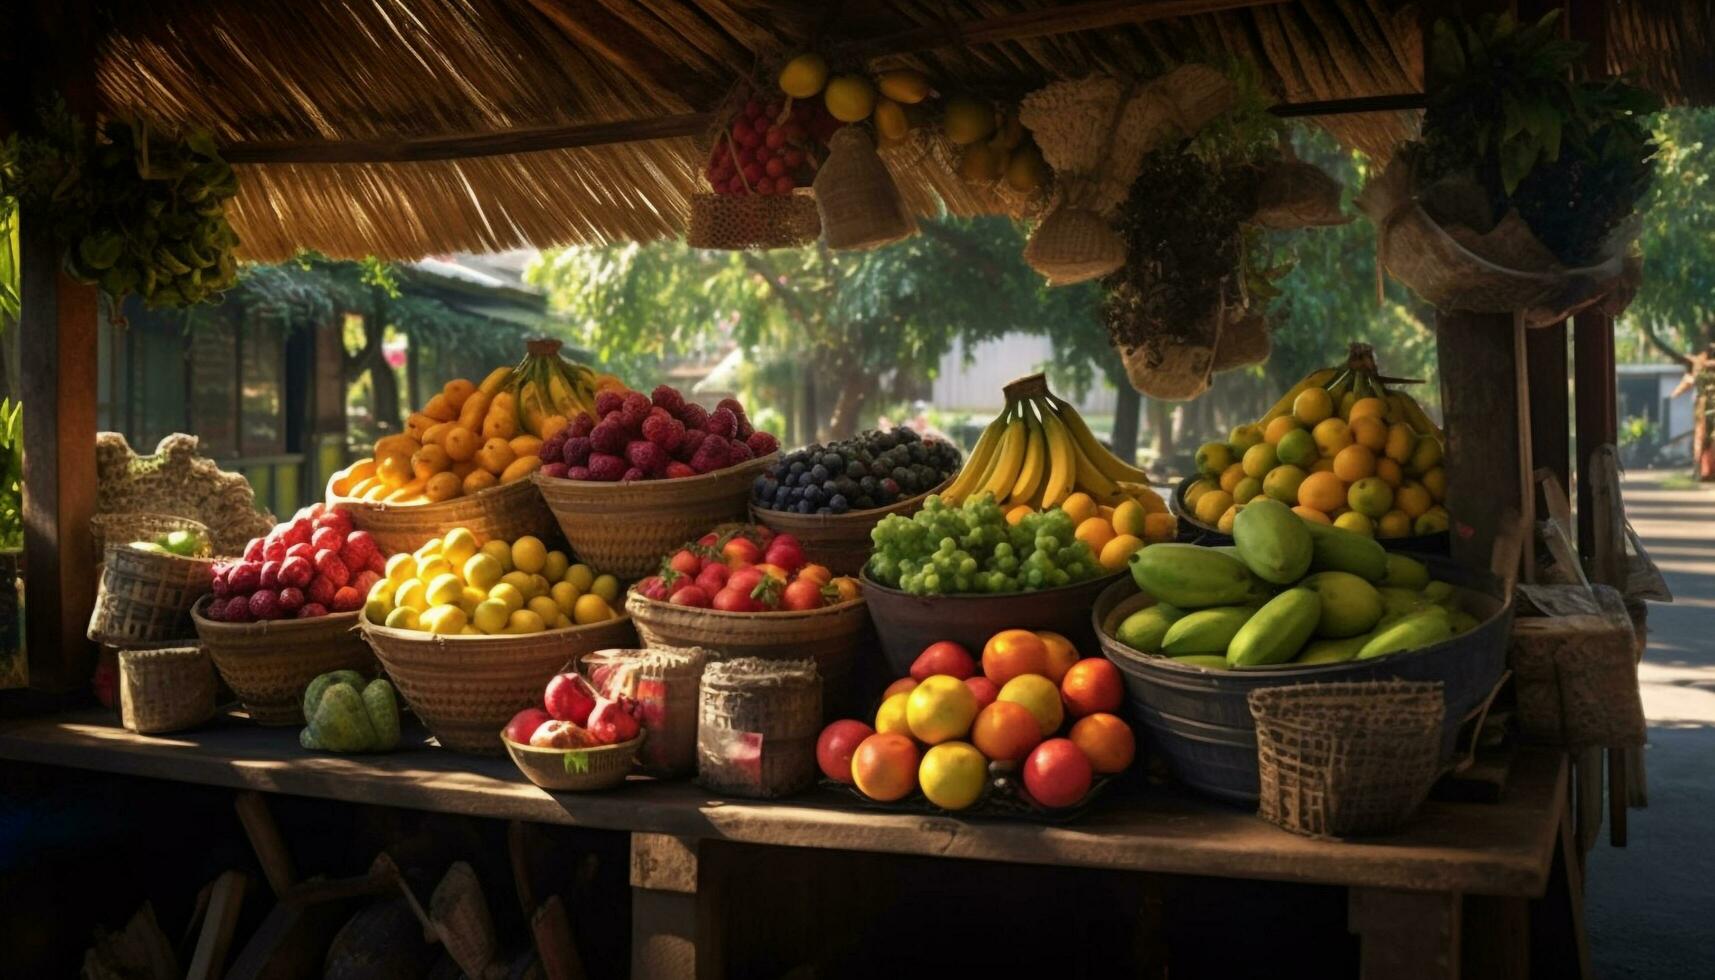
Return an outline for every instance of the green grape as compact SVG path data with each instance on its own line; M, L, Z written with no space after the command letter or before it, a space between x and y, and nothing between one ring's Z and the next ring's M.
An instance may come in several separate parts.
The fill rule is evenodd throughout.
M1046 579L1049 585L1053 587L1063 586L1069 583L1071 579L1068 573L1062 569L1052 569L1047 574Z
M938 573L934 572L926 573L922 578L923 586L925 590L931 593L938 593L941 588L942 578Z
M962 577L969 576L977 571L978 564L974 558L967 555L959 562L958 569Z

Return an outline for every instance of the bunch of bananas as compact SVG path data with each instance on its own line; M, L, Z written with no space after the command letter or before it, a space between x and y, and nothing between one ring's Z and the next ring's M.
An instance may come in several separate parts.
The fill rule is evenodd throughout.
M1149 488L1147 475L1140 469L1121 460L1100 443L1075 408L1049 392L1042 374L1035 374L1006 385L1007 406L985 430L957 477L941 497L954 505L969 497L989 493L1003 506L1026 505L1039 510L1057 506L1077 491L1087 494L1099 503L1111 503Z
M603 380L587 366L559 357L560 341L549 339L528 341L526 355L513 371L508 387L515 391L519 425L523 432L543 438L553 433L544 428L558 428L581 412L587 412L594 416L594 400Z

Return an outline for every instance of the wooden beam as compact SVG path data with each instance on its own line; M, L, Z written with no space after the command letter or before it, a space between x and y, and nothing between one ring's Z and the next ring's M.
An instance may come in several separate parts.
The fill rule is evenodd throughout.
M862 58L871 58L946 47L985 44L1048 36L1279 4L1286 0L1095 0L1088 2L1059 5L957 23L932 24L834 46L837 53Z
M1374 112L1419 110L1427 107L1427 95L1423 93L1399 93L1381 95L1296 103L1282 103L1269 108L1270 113L1281 118L1345 115Z
M702 135L714 125L715 114L702 112L609 122L533 127L494 132L470 133L412 139L249 141L231 144L221 150L228 163L313 164L418 162L557 150Z
M1453 557L1470 568L1488 569L1495 539L1507 511L1523 512L1518 497L1522 485L1518 450L1521 416L1515 395L1516 384L1512 315L1505 314L1440 313L1436 314L1437 358L1447 441L1445 465L1448 481L1447 506L1453 517L1451 548Z

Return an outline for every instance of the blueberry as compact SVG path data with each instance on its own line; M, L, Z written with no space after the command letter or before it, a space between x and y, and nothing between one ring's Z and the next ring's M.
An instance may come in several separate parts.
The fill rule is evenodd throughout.
M845 475L854 479L862 478L862 477L870 474L868 468L864 463L854 460L847 464L845 471Z
M841 494L835 494L829 499L828 508L831 513L838 514L846 512L849 508L849 504L846 497Z
M860 489L866 494L873 493L877 488L880 485L874 476L865 476L859 482Z
M800 501L795 508L798 513L805 514L811 513L814 509L813 505L808 501Z
M817 484L828 479L830 475L829 467L819 463L809 470Z
M789 466L788 471L793 477L804 472L807 467L803 461L794 461Z
M808 486L803 492L803 499L808 502L814 504L818 504L823 500L824 496L822 489L818 486Z

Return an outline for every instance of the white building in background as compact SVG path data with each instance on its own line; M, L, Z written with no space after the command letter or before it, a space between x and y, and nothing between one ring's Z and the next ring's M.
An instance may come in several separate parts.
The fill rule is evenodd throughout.
M962 340L956 341L951 351L943 356L933 383L931 402L939 410L967 412L991 416L1004 407L1003 386L1012 380L1045 369L1053 360L1052 343L1047 337L1011 333L1002 339L979 343L968 349ZM1115 405L1115 390L1099 376L1083 398L1073 402L1082 414L1111 416ZM1070 399L1070 392L1056 391L1061 397Z
M1645 417L1655 425L1660 442L1665 443L1670 460L1689 461L1691 457L1690 434L1694 424L1694 393L1688 390L1677 397L1671 397L1686 372L1680 365L1669 363L1653 364L1621 364L1616 367L1616 396L1618 421L1623 432L1629 418Z

